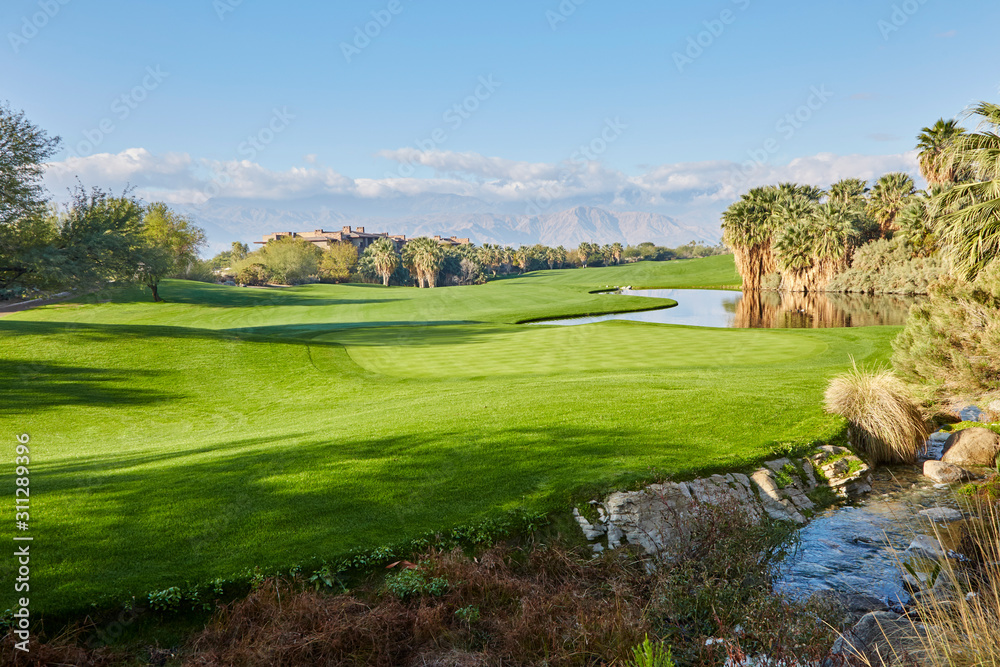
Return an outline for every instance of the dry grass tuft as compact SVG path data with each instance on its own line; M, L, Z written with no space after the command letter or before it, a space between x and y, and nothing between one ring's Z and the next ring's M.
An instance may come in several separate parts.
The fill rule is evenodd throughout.
M851 371L832 380L825 394L826 410L847 419L849 423L849 438L854 446L874 463L914 463L918 449L922 447L929 433L920 412L903 382L886 369L860 370L855 363Z
M921 624L930 631L923 636L923 663L929 667L976 667L1000 664L1000 505L979 496L972 501L972 511L980 517L968 523L964 540L958 549L967 559L944 559L938 578L950 583L945 588L949 594L919 597L911 614L912 624Z

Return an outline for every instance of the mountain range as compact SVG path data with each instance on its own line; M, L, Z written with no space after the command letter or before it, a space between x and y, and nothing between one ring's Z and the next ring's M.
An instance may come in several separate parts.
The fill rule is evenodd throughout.
M575 247L581 242L637 244L646 241L673 248L691 241L717 243L720 237L719 230L680 222L657 212L623 211L588 205L577 205L569 208L535 213L500 211L479 201L464 197L436 196L422 201L402 203L394 209L382 209L377 216L370 215L357 201L317 201L301 200L292 202L254 201L211 200L202 206L178 207L207 232L211 251L227 249L232 241L251 243L261 240L264 235L280 231L339 230L342 226L363 227L370 232L387 232L412 237L433 235L467 237L475 244L493 243L514 246L540 243L551 246Z

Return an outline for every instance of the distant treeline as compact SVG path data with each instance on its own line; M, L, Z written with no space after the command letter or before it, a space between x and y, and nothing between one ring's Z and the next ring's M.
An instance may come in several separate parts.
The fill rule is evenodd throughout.
M390 239L379 239L360 254L353 244L341 242L323 250L308 241L297 238L284 238L272 241L252 253L245 244L234 243L231 250L220 253L208 261L208 266L224 279L228 278L240 284L257 285L272 283L292 284L308 282L361 282L424 287L477 284L499 276L543 270L608 266L645 260L656 261L698 258L728 253L723 245L709 245L695 241L672 249L649 242L626 246L619 243L602 245L586 242L573 249L538 244L516 248L492 244L444 245L425 237L410 240L400 251Z

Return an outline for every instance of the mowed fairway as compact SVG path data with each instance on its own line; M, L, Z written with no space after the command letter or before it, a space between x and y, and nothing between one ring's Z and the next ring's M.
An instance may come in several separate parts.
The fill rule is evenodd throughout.
M31 601L35 612L81 611L91 604L239 574L256 565L271 570L406 539L518 507L558 509L582 486L615 484L660 472L679 475L752 463L781 443L815 441L835 434L841 425L820 408L826 380L856 359L862 364L886 360L896 328L789 331L703 329L616 321L572 327L516 324L527 319L654 307L658 300L590 294L608 284L654 287L736 284L730 256L705 260L538 273L479 286L425 290L355 286L314 285L290 289L254 290L169 281L161 290L168 303L154 304L139 290L101 296L0 318L1 419L11 462L17 433L31 434ZM0 560L4 581L13 576L12 557ZM7 499L15 497L11 474L2 483ZM13 521L6 522L2 536L11 544ZM0 603L9 607L13 594L8 586Z

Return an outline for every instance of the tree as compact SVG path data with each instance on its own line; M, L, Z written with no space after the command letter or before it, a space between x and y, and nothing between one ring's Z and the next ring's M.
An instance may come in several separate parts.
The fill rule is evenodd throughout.
M259 261L269 269L275 280L287 284L297 284L307 281L310 277L318 274L322 251L314 244L301 238L293 237L283 237L270 241L259 250ZM244 262L253 257L251 254Z
M894 172L885 175L878 179L871 191L866 211L879 226L883 235L888 235L895 230L895 218L916 192L914 180L907 174L900 172Z
M724 212L722 217L723 239L727 246L733 250L737 269L743 280L743 289L749 291L758 291L762 287L764 276L775 271L776 267L772 246L775 227L773 216L774 208L780 197L778 190L772 186L751 189Z
M320 272L322 276L335 282L346 282L355 271L358 264L358 255L357 248L351 243L339 242L334 244L324 252L320 264Z
M948 159L948 151L953 145L956 139L965 133L965 129L959 126L957 120L949 120L939 119L933 126L923 128L918 136L919 162L921 173L932 188L936 186L946 186L954 184L959 181L959 171L954 163Z
M611 258L616 266L621 263L622 256L624 249L621 243L617 242L611 245Z
M206 243L205 231L194 225L192 220L173 211L164 203L158 202L150 205L146 212L143 223L142 236L150 248L144 252L146 257L143 261L143 283L150 287L156 301L160 301L156 287L162 278L188 274L194 265L199 262L198 252ZM160 257L160 253L151 248L161 249L165 257Z
M968 171L973 182L960 184L936 197L939 209L947 212L942 217L943 228L941 234L956 267L967 280L974 280L1000 253L1000 158L1000 105L980 101L971 112L980 118L979 131L960 135L953 140L946 159L949 168Z
M581 242L577 248L577 252L583 267L583 268L587 268L589 262L599 251L599 247L595 244L588 242Z
M426 285L429 289L436 286L437 276L444 263L444 252L439 243L433 239L426 237L421 237L409 241L404 247L402 255L404 264L410 271L416 275L418 287L422 288Z
M866 204L866 196L869 191L867 181L862 179L851 178L847 178L832 184L829 190L829 200L830 202L863 210Z
M379 238L366 249L364 254L370 256L371 259L379 276L383 279L383 285L387 287L389 284L389 279L401 263L399 254L392 240L388 238Z
M0 107L0 290L9 287L32 269L27 260L29 255L36 255L54 240L55 234L51 221L46 222L46 204L45 191L41 181L46 160L54 154L60 142L59 137L52 137L26 119L23 111L14 111L4 102Z
M527 271L532 256L529 247L521 246L515 253L515 261L522 274Z
M230 256L232 261L235 262L245 259L250 251L248 245L242 242L234 241L231 247Z

